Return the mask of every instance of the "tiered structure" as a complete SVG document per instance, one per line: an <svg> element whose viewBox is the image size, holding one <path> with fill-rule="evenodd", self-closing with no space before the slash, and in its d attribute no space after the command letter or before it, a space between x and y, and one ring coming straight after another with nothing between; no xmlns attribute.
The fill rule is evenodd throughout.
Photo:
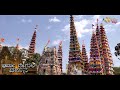
<svg viewBox="0 0 120 90"><path fill-rule="evenodd" d="M82 51L82 55L84 63L84 72L87 76L88 72L88 67L89 69L88 62L88 57L86 52L85 43L84 45L84 41L83 39Z"/></svg>
<svg viewBox="0 0 120 90"><path fill-rule="evenodd" d="M79 74L76 72L78 71L83 72L84 67L83 64L82 54L81 53L79 44L76 31L74 23L74 19L72 15L70 17L70 44L69 57L68 72L68 74L73 75ZM78 73L81 74L83 73Z"/></svg>
<svg viewBox="0 0 120 90"><path fill-rule="evenodd" d="M89 74L92 75L103 75L103 70L101 62L100 53L97 39L95 32L93 31L91 40L90 49L90 56L89 69Z"/></svg>
<svg viewBox="0 0 120 90"><path fill-rule="evenodd" d="M58 50L58 59L60 66L61 72L62 74L62 42L61 40Z"/></svg>
<svg viewBox="0 0 120 90"><path fill-rule="evenodd" d="M37 25L33 34L29 48L28 53L29 57L30 57L34 54L35 50L36 38Z"/></svg>
<svg viewBox="0 0 120 90"><path fill-rule="evenodd" d="M41 58L38 69L38 74L41 75L61 75L61 70L57 56L57 54L56 47L45 47L45 48L41 57Z"/></svg>
<svg viewBox="0 0 120 90"><path fill-rule="evenodd" d="M106 33L102 24L100 26L100 42L101 42L100 46L101 50L101 54L102 60L104 62L102 62L104 66L104 74L107 75L113 75L113 63L112 56L108 42L108 40L106 34Z"/></svg>

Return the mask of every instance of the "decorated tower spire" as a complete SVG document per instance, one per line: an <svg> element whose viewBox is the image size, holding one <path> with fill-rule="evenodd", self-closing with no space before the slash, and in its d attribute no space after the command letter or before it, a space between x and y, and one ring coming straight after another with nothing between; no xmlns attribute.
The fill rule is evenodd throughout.
<svg viewBox="0 0 120 90"><path fill-rule="evenodd" d="M92 75L102 75L103 73L103 71L101 63L100 55L99 48L97 40L96 35L93 29L92 37L91 38L90 51L90 56L89 69L89 74Z"/></svg>
<svg viewBox="0 0 120 90"><path fill-rule="evenodd" d="M58 52L58 59L60 66L61 72L62 74L62 40L59 45Z"/></svg>
<svg viewBox="0 0 120 90"><path fill-rule="evenodd" d="M19 47L19 38L17 38L17 43L16 48L18 51Z"/></svg>
<svg viewBox="0 0 120 90"><path fill-rule="evenodd" d="M98 27L98 22L99 20L97 18L97 25Z"/></svg>
<svg viewBox="0 0 120 90"><path fill-rule="evenodd" d="M100 29L100 33L101 41L100 39L101 43L101 47L100 45L101 51L102 51L101 56L103 58L104 64L103 62L104 68L104 73L107 75L113 75L113 61L112 56L109 45L108 41L105 30L104 29L103 25L101 22Z"/></svg>
<svg viewBox="0 0 120 90"><path fill-rule="evenodd" d="M99 48L100 53L101 63L103 70L103 72L105 75L104 70L104 59L102 55L102 51L103 52L101 45L102 47L101 42L101 36L100 29L98 23L98 18L97 21L96 32L96 36Z"/></svg>
<svg viewBox="0 0 120 90"><path fill-rule="evenodd" d="M83 61L81 52L80 47L77 36L74 22L74 19L72 15L70 15L70 40L69 55L69 59L68 70L68 74L73 74L74 75L78 73L76 71L77 69L77 71L81 70L82 72L84 67L83 66ZM81 74L80 72L79 74ZM75 69L76 67L76 70Z"/></svg>
<svg viewBox="0 0 120 90"><path fill-rule="evenodd" d="M85 43L84 45L84 41L83 39L82 50L82 55L84 63L84 73L87 74L88 74L88 57L86 52Z"/></svg>
<svg viewBox="0 0 120 90"><path fill-rule="evenodd" d="M28 53L29 56L33 55L35 51L36 38L36 33L38 25L36 25L35 30L32 37L29 48Z"/></svg>
<svg viewBox="0 0 120 90"><path fill-rule="evenodd" d="M96 36L98 43L99 46L100 44L100 32L98 23L98 19L97 18L97 23L96 32Z"/></svg>

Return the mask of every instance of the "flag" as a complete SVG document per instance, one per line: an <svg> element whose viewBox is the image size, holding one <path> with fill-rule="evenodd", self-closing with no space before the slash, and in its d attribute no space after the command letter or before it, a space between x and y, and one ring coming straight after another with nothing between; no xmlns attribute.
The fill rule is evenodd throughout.
<svg viewBox="0 0 120 90"><path fill-rule="evenodd" d="M17 41L19 41L19 38L17 38Z"/></svg>
<svg viewBox="0 0 120 90"><path fill-rule="evenodd" d="M108 17L104 18L103 17L103 21L107 23L111 23L109 22L116 24L117 23L117 19Z"/></svg>
<svg viewBox="0 0 120 90"><path fill-rule="evenodd" d="M50 40L50 38L48 41L49 44Z"/></svg>
<svg viewBox="0 0 120 90"><path fill-rule="evenodd" d="M4 38L1 38L1 42L4 42Z"/></svg>
<svg viewBox="0 0 120 90"><path fill-rule="evenodd" d="M94 26L94 25L93 23L92 26L92 30Z"/></svg>
<svg viewBox="0 0 120 90"><path fill-rule="evenodd" d="M116 20L115 18L110 21L115 24L117 23L117 18Z"/></svg>
<svg viewBox="0 0 120 90"><path fill-rule="evenodd" d="M38 25L35 26L38 27Z"/></svg>
<svg viewBox="0 0 120 90"><path fill-rule="evenodd" d="M104 17L103 20L104 22Z"/></svg>
<svg viewBox="0 0 120 90"><path fill-rule="evenodd" d="M108 23L107 19L105 17L104 21L107 23Z"/></svg>
<svg viewBox="0 0 120 90"><path fill-rule="evenodd" d="M111 22L111 18L110 17L106 17L108 23Z"/></svg>
<svg viewBox="0 0 120 90"><path fill-rule="evenodd" d="M37 29L38 25L36 25L35 29Z"/></svg>

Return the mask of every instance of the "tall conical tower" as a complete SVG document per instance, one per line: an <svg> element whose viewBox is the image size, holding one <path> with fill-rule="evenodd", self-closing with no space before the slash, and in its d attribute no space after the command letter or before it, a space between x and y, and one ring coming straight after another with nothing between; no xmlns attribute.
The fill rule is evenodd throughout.
<svg viewBox="0 0 120 90"><path fill-rule="evenodd" d="M103 69L101 63L100 55L99 48L96 36L95 32L93 31L91 40L90 49L90 56L89 69L89 74L92 75L103 75Z"/></svg>
<svg viewBox="0 0 120 90"><path fill-rule="evenodd" d="M74 19L72 15L70 17L70 42L69 55L69 59L68 63L69 61L68 68L68 74L72 74L73 75L77 74L77 71L81 70L82 72L84 67L83 66L83 61L81 52L78 40L76 31L74 23Z"/></svg>
<svg viewBox="0 0 120 90"><path fill-rule="evenodd" d="M58 59L60 66L61 72L62 74L62 40L59 45L58 52Z"/></svg>
<svg viewBox="0 0 120 90"><path fill-rule="evenodd" d="M104 73L107 75L113 75L113 63L112 56L108 42L108 40L106 34L106 33L102 24L100 26L100 30L101 44L101 48L102 52L101 55L104 61L104 65L105 69L104 67Z"/></svg>
<svg viewBox="0 0 120 90"><path fill-rule="evenodd" d="M101 42L101 37L100 28L98 24L98 18L97 20L96 33L96 37L98 42L99 48L100 53L101 63L103 70L104 75L105 74L104 70L105 72L104 68L105 69L104 63L104 59L102 55L103 52L102 49L101 45L102 47Z"/></svg>
<svg viewBox="0 0 120 90"><path fill-rule="evenodd" d="M85 43L84 45L84 41L83 39L82 51L82 55L84 63L84 73L87 74L88 74L88 57L86 52Z"/></svg>
<svg viewBox="0 0 120 90"><path fill-rule="evenodd" d="M28 56L32 56L34 54L35 50L36 38L36 36L37 24L36 27L32 37L31 41L28 52Z"/></svg>

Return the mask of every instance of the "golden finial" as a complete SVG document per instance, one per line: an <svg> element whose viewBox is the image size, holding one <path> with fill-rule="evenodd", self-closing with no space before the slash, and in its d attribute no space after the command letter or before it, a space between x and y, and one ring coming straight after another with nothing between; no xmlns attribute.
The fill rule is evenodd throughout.
<svg viewBox="0 0 120 90"><path fill-rule="evenodd" d="M103 23L101 23L100 26L103 26Z"/></svg>

